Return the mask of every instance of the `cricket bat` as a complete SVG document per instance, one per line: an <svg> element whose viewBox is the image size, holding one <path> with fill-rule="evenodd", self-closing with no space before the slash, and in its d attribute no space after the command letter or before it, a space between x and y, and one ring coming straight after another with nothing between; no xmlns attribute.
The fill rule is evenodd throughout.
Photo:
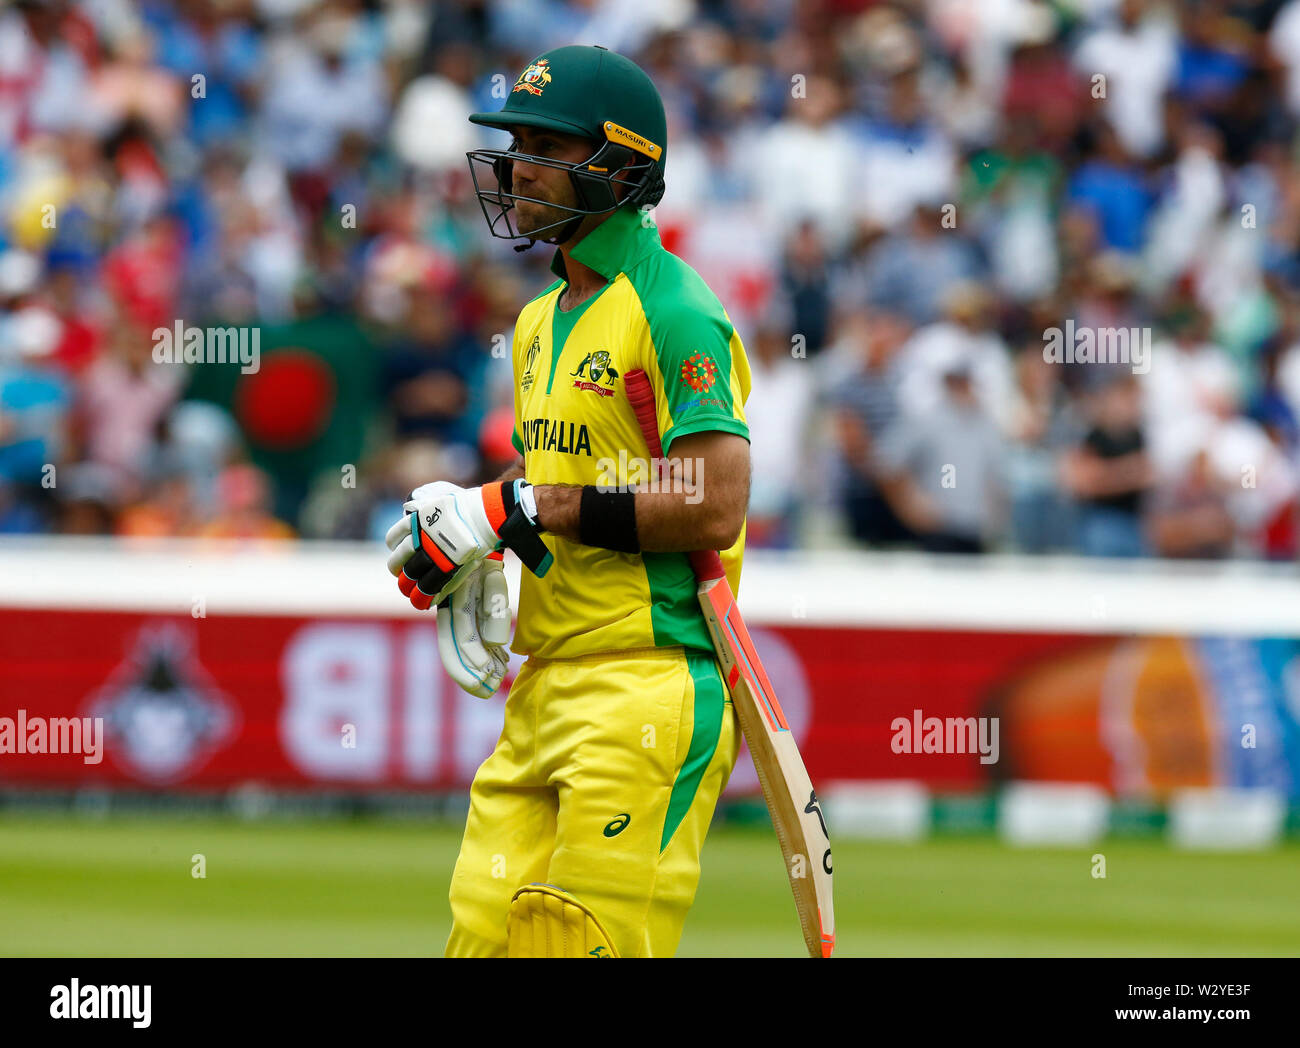
<svg viewBox="0 0 1300 1048"><path fill-rule="evenodd" d="M698 599L709 628L715 652L748 746L782 851L806 946L812 957L831 957L835 941L832 887L832 862L830 844L821 807L784 714L741 616L717 551L695 551L688 555L698 583ZM625 372L625 388L652 456L662 471L664 464L653 387L642 369Z"/></svg>

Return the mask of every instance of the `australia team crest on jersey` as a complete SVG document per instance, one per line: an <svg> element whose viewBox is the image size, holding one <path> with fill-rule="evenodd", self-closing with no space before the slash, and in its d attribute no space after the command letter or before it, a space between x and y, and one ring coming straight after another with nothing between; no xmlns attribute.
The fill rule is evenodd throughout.
<svg viewBox="0 0 1300 1048"><path fill-rule="evenodd" d="M548 67L548 59L539 59L527 67L520 76L511 92L525 91L534 95L542 95L545 86L551 82L552 77Z"/></svg>
<svg viewBox="0 0 1300 1048"><path fill-rule="evenodd" d="M619 376L618 371L613 367L610 352L602 350L588 354L571 374L575 379L573 388L594 391L599 395L607 397L613 395L615 381Z"/></svg>

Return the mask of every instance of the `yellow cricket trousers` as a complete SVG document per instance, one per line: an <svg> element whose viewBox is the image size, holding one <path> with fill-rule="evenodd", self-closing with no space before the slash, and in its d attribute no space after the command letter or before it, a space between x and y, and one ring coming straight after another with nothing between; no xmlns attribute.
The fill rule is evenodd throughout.
<svg viewBox="0 0 1300 1048"><path fill-rule="evenodd" d="M464 839L449 889L454 924L446 948L446 956L506 956L508 910L513 893L525 883L542 882L557 886L583 901L603 923L621 957L671 956L675 951L699 881L701 848L717 802L735 764L740 736L730 701L712 653L678 647L602 653L570 660L527 660L507 697L503 730L494 751L475 773Z"/></svg>

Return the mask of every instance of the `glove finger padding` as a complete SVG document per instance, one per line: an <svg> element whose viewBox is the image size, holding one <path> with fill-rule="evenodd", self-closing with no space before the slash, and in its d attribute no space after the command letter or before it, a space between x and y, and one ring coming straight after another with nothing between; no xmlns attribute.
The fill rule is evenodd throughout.
<svg viewBox="0 0 1300 1048"><path fill-rule="evenodd" d="M488 609L483 606L485 589L491 588L494 597L503 591L494 580L490 587L485 587L485 577L500 577L500 587L504 587L504 576L499 564L493 569L482 563L474 566L468 578L454 593L439 604L437 610L437 626L439 653L446 671L457 684L471 694L486 699L494 695L508 671L508 657L501 644L486 642L478 625L487 617L491 617L494 634L499 635L498 616L487 616ZM509 612L507 600L505 607L506 629L508 638Z"/></svg>
<svg viewBox="0 0 1300 1048"><path fill-rule="evenodd" d="M499 545L499 538L478 519L482 514L482 489L463 489L456 485L439 481L417 488L403 507L408 513L409 539L395 525L386 536L390 551L387 567L399 579L399 587L417 609L425 610L454 593L479 563Z"/></svg>
<svg viewBox="0 0 1300 1048"><path fill-rule="evenodd" d="M399 587L419 610L424 610L452 593L474 568L474 563L458 565L448 559L426 533L420 530L418 546L404 566L399 577Z"/></svg>
<svg viewBox="0 0 1300 1048"><path fill-rule="evenodd" d="M508 482L492 482L474 489L463 489L441 482L418 488L404 508L418 515L419 530L428 534L447 559L459 564L481 559L490 552L503 546L514 550L527 568L539 577L544 577L553 561L553 556L541 538L532 486L521 478Z"/></svg>
<svg viewBox="0 0 1300 1048"><path fill-rule="evenodd" d="M403 508L416 517L418 531L426 540L425 549L435 548L449 561L456 564L476 562L495 549L500 539L486 522L482 506L481 489L464 489L440 482L416 490L421 492L438 489L427 497L410 499Z"/></svg>
<svg viewBox="0 0 1300 1048"><path fill-rule="evenodd" d="M478 563L504 547L515 551L528 569L541 578L554 562L552 553L541 538L532 486L520 478L512 482L494 482L468 490L443 481L417 488L405 505L407 535L400 522L389 529L385 539L390 552L387 562L390 572L398 578L400 590L418 610L424 610L454 594Z"/></svg>
<svg viewBox="0 0 1300 1048"><path fill-rule="evenodd" d="M410 514L407 513L391 526L386 535L385 540L387 546L391 553L389 560L389 570L394 576L398 575L405 560L414 550L412 534L410 524ZM400 553L403 559L396 560Z"/></svg>
<svg viewBox="0 0 1300 1048"><path fill-rule="evenodd" d="M418 610L425 610L455 591L480 562L476 556L459 565L450 559L420 526L418 513L411 513L391 527L385 538L390 551L387 561L388 570L397 577L401 591Z"/></svg>
<svg viewBox="0 0 1300 1048"><path fill-rule="evenodd" d="M435 604L440 603L458 591L464 583L478 568L478 564L467 564L461 566L449 576L442 570L435 567L411 584L409 578L399 578L399 588L406 592L413 606L420 610L427 610Z"/></svg>

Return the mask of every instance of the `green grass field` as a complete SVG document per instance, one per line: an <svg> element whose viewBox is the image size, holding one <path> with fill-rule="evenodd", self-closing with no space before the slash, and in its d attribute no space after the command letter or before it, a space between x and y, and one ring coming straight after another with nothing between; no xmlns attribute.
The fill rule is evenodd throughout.
<svg viewBox="0 0 1300 1048"><path fill-rule="evenodd" d="M450 926L446 892L461 833L459 826L405 821L246 822L225 818L80 818L0 815L0 955L135 956L424 956L440 954ZM1261 855L1178 854L1159 841L1115 841L1079 851L1019 851L983 837L940 839L914 846L838 841L835 850L839 956L1300 955L1300 845ZM802 945L776 842L768 831L718 826L705 847L702 883L678 953L682 956L800 956ZM1091 877L1091 854L1106 855L1106 879ZM191 855L206 856L206 879L191 877Z"/></svg>

